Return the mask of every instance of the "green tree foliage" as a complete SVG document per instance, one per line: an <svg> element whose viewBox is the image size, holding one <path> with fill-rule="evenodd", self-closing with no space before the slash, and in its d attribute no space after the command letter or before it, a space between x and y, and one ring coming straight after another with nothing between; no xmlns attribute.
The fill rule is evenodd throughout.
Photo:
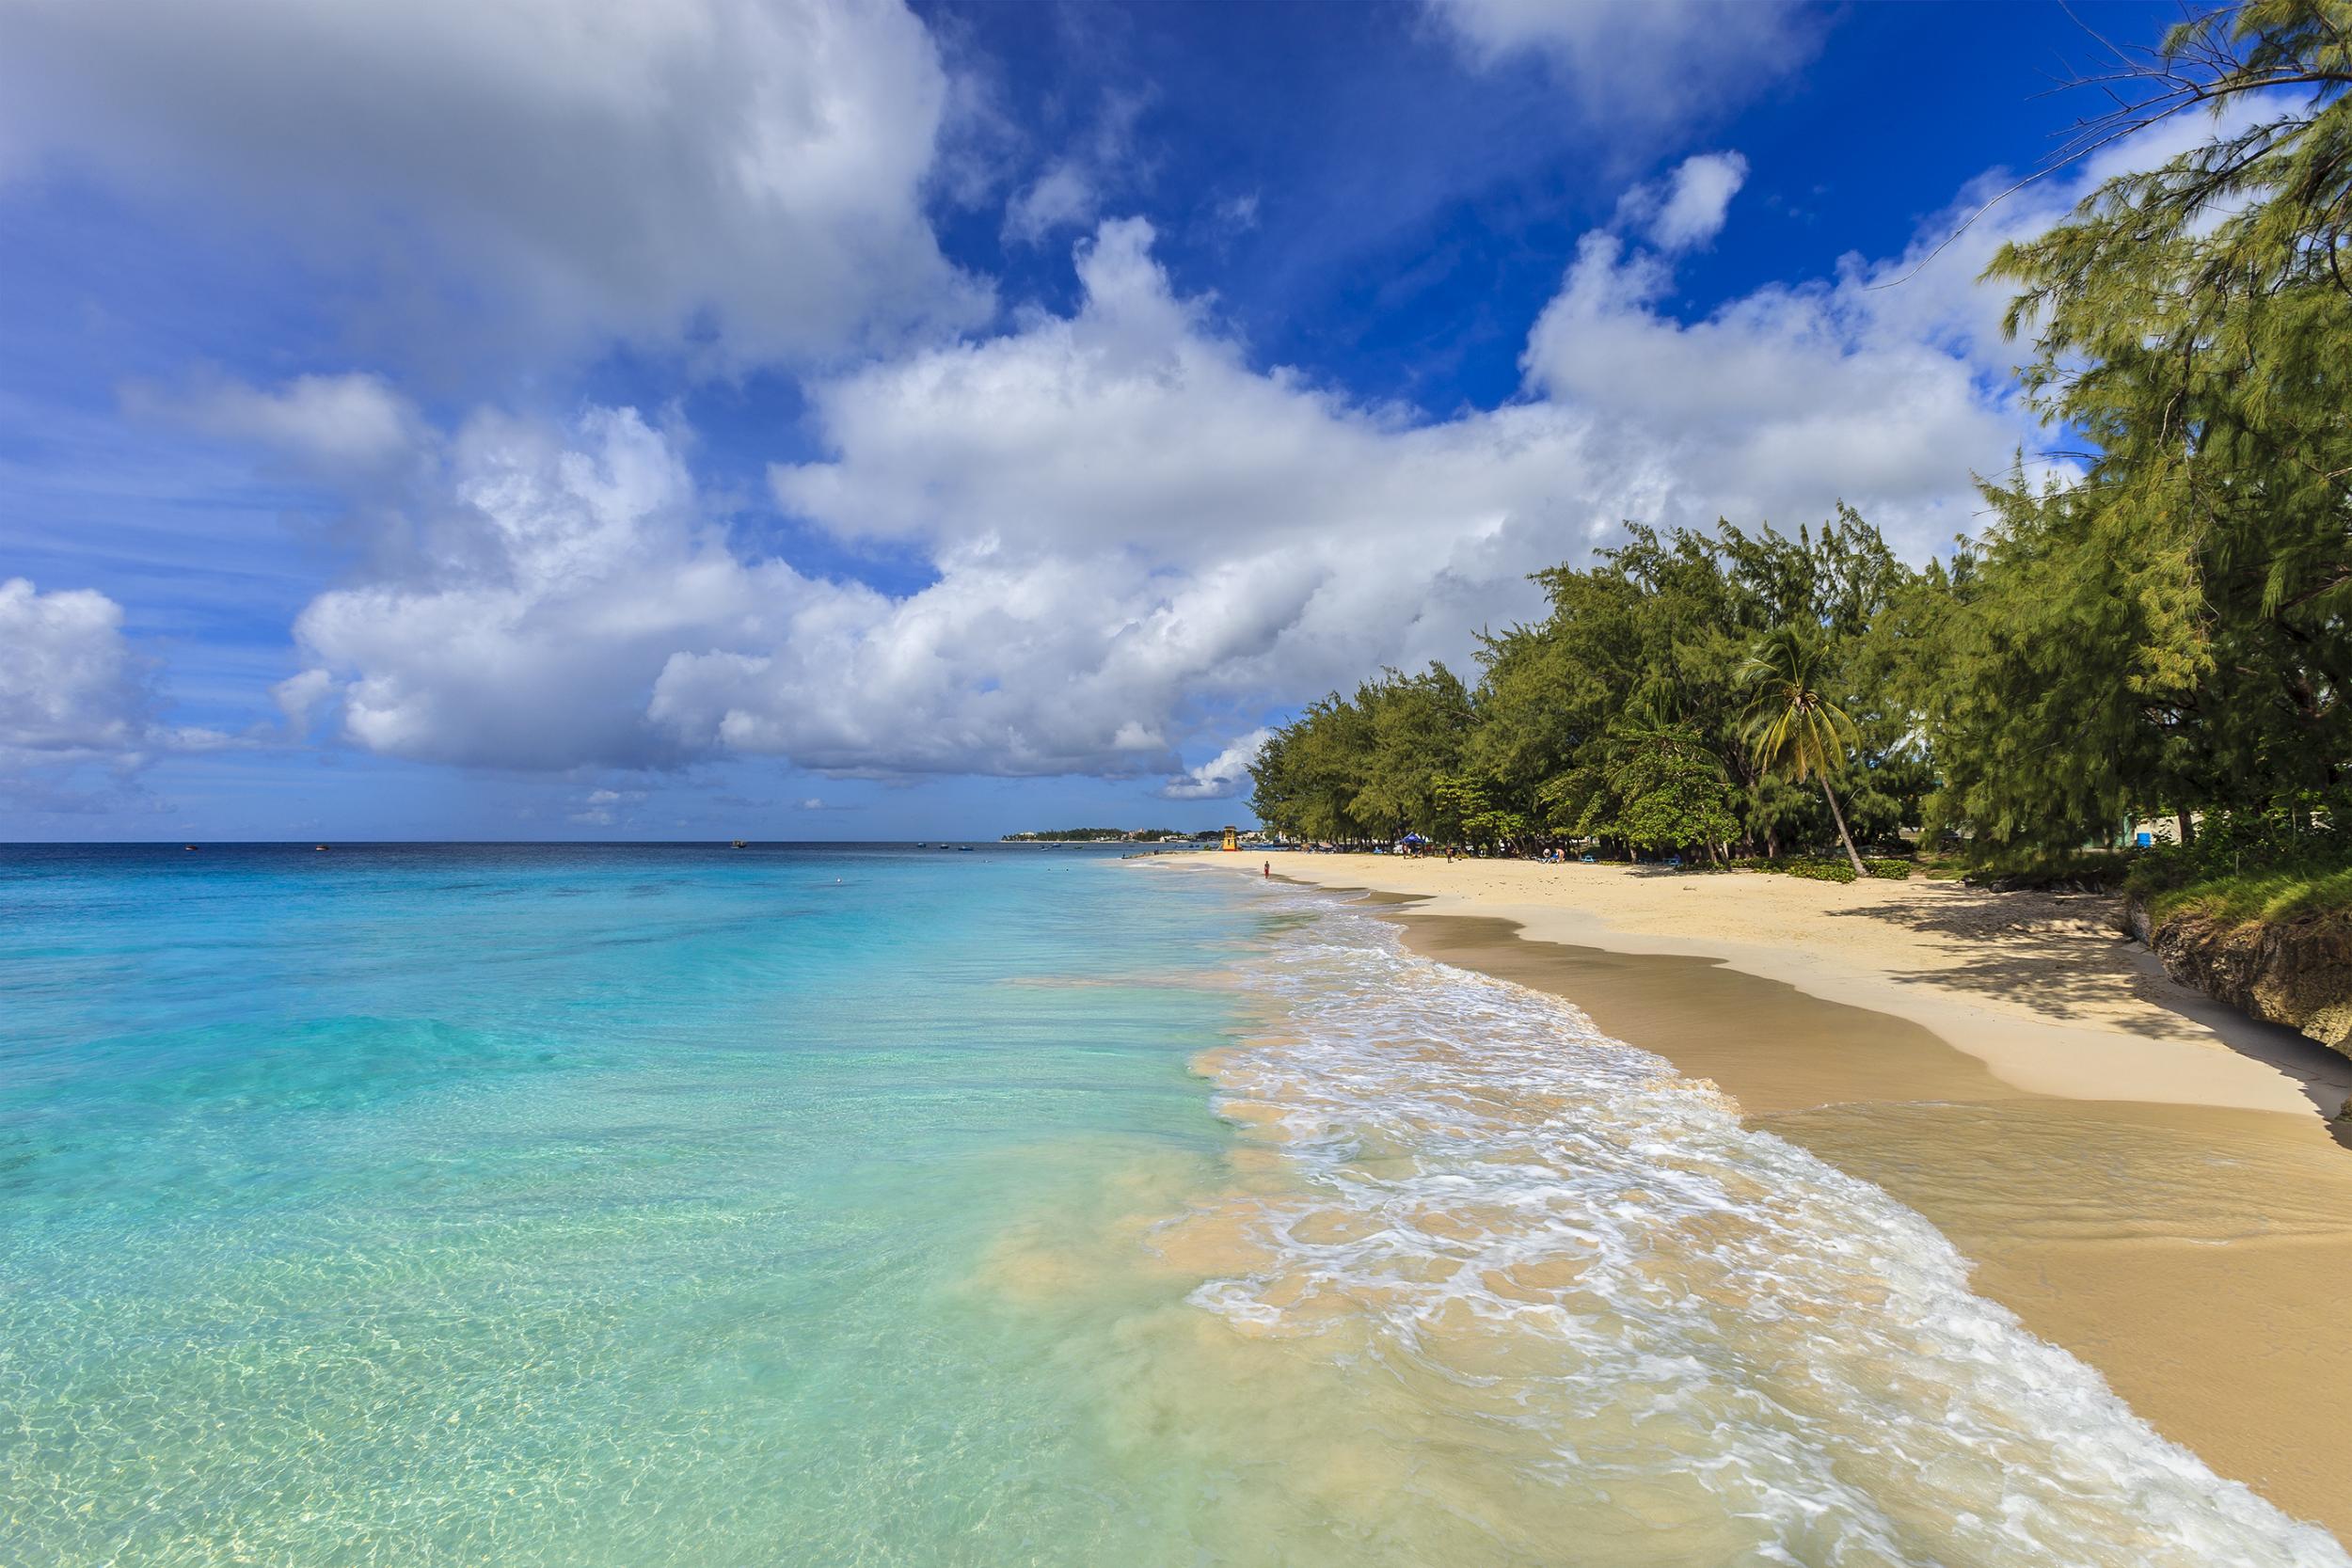
<svg viewBox="0 0 2352 1568"><path fill-rule="evenodd" d="M1619 840L1637 851L1659 853L1696 844L1720 862L1721 847L1740 832L1733 794L1724 780L1723 768L1694 725L1662 717L1654 709L1636 709L1613 721L1603 745L1602 789L1592 798L1578 826L1580 832Z"/></svg>
<svg viewBox="0 0 2352 1568"><path fill-rule="evenodd" d="M1368 727L1370 749L1348 816L1376 836L1400 836L1431 818L1438 780L1457 768L1471 717L1470 695L1461 681L1440 663L1415 676L1391 671L1359 688L1355 702Z"/></svg>
<svg viewBox="0 0 2352 1568"><path fill-rule="evenodd" d="M1593 566L1539 573L1553 606L1547 622L1490 640L1470 753L1488 774L1519 787L1529 811L1553 829L1622 842L1624 792L1609 776L1629 725L1656 724L1660 714L1677 714L1732 790L1736 828L1721 837L1755 842L1775 854L1785 846L1829 842L1836 828L1818 794L1783 788L1769 774L1746 736L1740 668L1757 640L1782 623L1812 626L1844 675L1873 677L1870 628L1891 598L1909 591L1915 578L1865 521L1842 507L1829 523L1790 535L1721 524L1713 534L1629 526L1629 543L1601 553ZM1860 716L1863 771L1888 787L1872 795L1872 823L1883 836L1915 820L1928 780L1921 765L1884 768L1914 741L1915 719L1891 688L1875 682L1836 691L1842 706ZM1696 831L1677 847L1708 844L1711 835Z"/></svg>
<svg viewBox="0 0 2352 1568"><path fill-rule="evenodd" d="M1277 732L1252 766L1253 808L1262 821L1286 833L1319 841L1393 839L1414 830L1426 832L1438 814L1438 782L1459 769L1472 714L1471 696L1461 681L1440 664L1414 676L1386 670L1347 699L1335 693L1314 704L1295 722Z"/></svg>
<svg viewBox="0 0 2352 1568"><path fill-rule="evenodd" d="M2016 481L1989 490L2000 515L1948 616L1945 689L1929 709L1949 779L1939 813L1992 843L2055 847L2103 835L2132 812L2258 809L2283 792L2331 786L2352 748L2343 692L2352 673L2352 276L2344 254L2352 208L2352 0L2255 0L2175 27L2151 61L2120 73L2124 105L2091 132L2106 137L2201 105L2250 109L2252 118L2152 168L2107 180L2059 227L1999 253L1987 275L2019 286L2007 322L2034 350L2023 382L2042 414L2092 444L2081 483L2035 489Z"/></svg>
<svg viewBox="0 0 2352 1568"><path fill-rule="evenodd" d="M1437 810L1430 827L1439 841L1486 847L1509 847L1528 836L1530 825L1525 814L1495 804L1493 789L1487 781L1471 775L1449 775L1438 778L1436 790Z"/></svg>
<svg viewBox="0 0 2352 1568"><path fill-rule="evenodd" d="M1915 720L1880 678L1888 657L1874 651L1873 622L1917 579L1862 518L1844 509L1825 525L1792 535L1721 525L1714 533L1629 526L1629 540L1585 565L1538 573L1551 608L1546 619L1488 637L1478 686L1470 690L1440 666L1415 677L1389 671L1347 698L1332 693L1276 734L1253 769L1259 817L1285 832L1315 840L1387 839L1414 830L1449 843L1516 844L1538 834L1599 839L1619 849L1647 852L1759 845L1771 851L1835 842L1838 827L1818 789L1792 789L1770 773L1745 734L1740 664L1770 629L1789 621L1810 626L1839 677L1872 683L1835 692L1841 708L1856 716L1858 798L1869 801L1867 832L1886 836L1915 821L1931 781L1915 742Z"/></svg>

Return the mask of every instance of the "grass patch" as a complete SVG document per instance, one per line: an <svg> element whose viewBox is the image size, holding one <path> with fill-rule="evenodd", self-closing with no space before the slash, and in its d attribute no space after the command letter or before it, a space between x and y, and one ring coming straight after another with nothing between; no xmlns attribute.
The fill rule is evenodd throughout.
<svg viewBox="0 0 2352 1568"><path fill-rule="evenodd" d="M2158 923L2187 912L2228 923L2262 922L2279 924L2325 919L2352 921L2352 867L2280 869L2250 874L2210 876L2179 880L2165 877L2159 864L2135 868L2128 885L2131 892L2146 899L2152 918Z"/></svg>
<svg viewBox="0 0 2352 1568"><path fill-rule="evenodd" d="M2009 891L2028 889L2123 894L2143 902L2155 923L2191 913L2226 923L2284 924L2326 920L2352 923L2352 790L2293 793L2262 809L2213 810L2202 815L2190 845L2159 842L2146 847L2051 852L1964 846L1927 861L1930 877L1963 873L1970 884Z"/></svg>

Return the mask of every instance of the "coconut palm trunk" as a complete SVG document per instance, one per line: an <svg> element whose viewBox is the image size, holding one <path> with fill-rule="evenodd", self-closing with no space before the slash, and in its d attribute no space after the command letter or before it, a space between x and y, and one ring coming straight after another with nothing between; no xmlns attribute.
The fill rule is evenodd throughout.
<svg viewBox="0 0 2352 1568"><path fill-rule="evenodd" d="M1841 843L1857 880L1867 879L1867 872L1851 838L1838 802L1825 774L1819 780L1836 828Z"/></svg>

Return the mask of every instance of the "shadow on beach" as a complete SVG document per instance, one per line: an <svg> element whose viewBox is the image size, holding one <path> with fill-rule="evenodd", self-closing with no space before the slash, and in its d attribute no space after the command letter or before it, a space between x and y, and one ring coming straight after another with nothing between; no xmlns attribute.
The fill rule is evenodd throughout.
<svg viewBox="0 0 2352 1568"><path fill-rule="evenodd" d="M2237 1053L2291 1076L2322 1117L2335 1118L2352 1095L2352 1061L2285 1026L2265 1022L2169 978L2147 948L2111 926L2111 900L2098 895L2059 895L1956 887L1931 901L1886 900L1857 908L1823 911L1828 918L1875 920L1963 943L1947 963L1931 970L1887 971L1891 980L1963 990L2027 1006L2058 1022L2089 1022L2150 1037L2192 1039L2209 1032ZM2352 1148L2352 1130L2334 1127L2336 1141ZM2119 947L2129 967L2106 961ZM2130 1005L2147 1003L2153 1013Z"/></svg>

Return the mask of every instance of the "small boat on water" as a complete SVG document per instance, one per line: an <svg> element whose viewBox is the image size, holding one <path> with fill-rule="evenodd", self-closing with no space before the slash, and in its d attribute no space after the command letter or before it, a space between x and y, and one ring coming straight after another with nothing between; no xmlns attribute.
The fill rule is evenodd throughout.
<svg viewBox="0 0 2352 1568"><path fill-rule="evenodd" d="M746 841L738 838L731 841L731 847L738 849L746 848L748 846Z"/></svg>
<svg viewBox="0 0 2352 1568"><path fill-rule="evenodd" d="M314 852L326 852L330 847L324 844L319 844L314 846Z"/></svg>
<svg viewBox="0 0 2352 1568"><path fill-rule="evenodd" d="M183 846L184 851L194 851L198 850L199 847L192 844Z"/></svg>
<svg viewBox="0 0 2352 1568"><path fill-rule="evenodd" d="M957 852L972 852L972 847L968 846L956 846L955 847Z"/></svg>

